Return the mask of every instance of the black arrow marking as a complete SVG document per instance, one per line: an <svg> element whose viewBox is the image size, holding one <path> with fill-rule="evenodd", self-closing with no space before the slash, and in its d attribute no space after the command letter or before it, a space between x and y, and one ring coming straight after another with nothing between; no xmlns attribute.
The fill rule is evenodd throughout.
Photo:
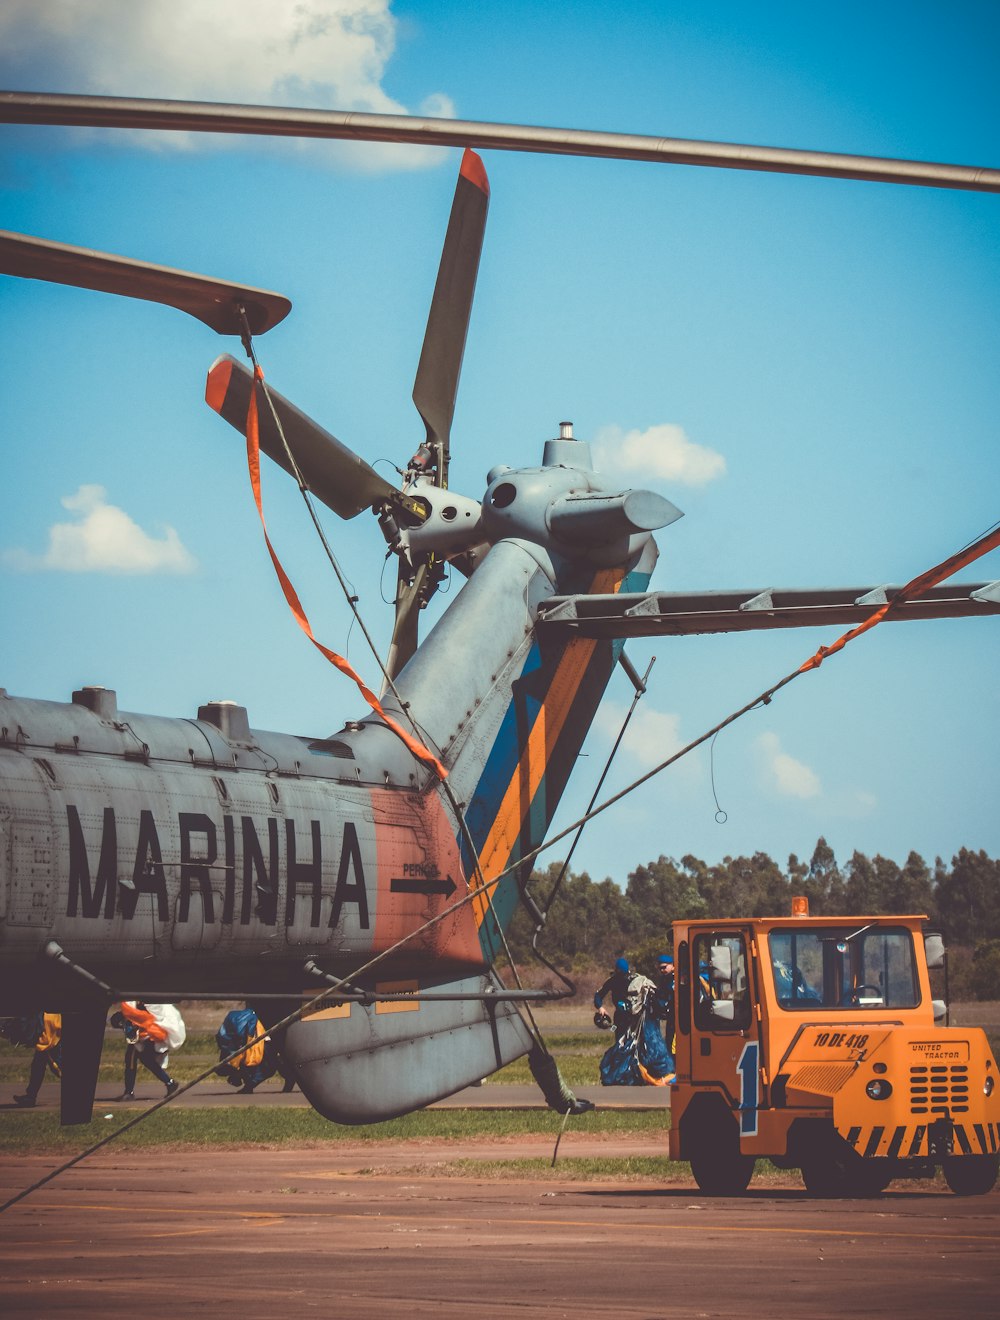
<svg viewBox="0 0 1000 1320"><path fill-rule="evenodd" d="M390 891L394 893L404 893L419 894L427 896L440 895L449 897L456 891L456 886L450 875L442 879L412 878L391 878L390 883Z"/></svg>

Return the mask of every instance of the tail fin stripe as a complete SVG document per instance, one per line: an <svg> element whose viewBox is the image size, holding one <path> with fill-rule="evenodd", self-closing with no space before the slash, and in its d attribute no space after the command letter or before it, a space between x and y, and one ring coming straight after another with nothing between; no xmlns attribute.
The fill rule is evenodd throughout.
<svg viewBox="0 0 1000 1320"><path fill-rule="evenodd" d="M541 654L536 642L531 648L520 677L514 684L515 697L504 716L498 733L479 780L475 794L467 812L467 824L477 851L482 850L496 817L497 803L503 801L505 790L517 773L524 733L519 731L519 726L531 728L544 698L544 690L536 695L532 690L531 675L541 669ZM467 871L471 869L472 859L463 840L463 858Z"/></svg>
<svg viewBox="0 0 1000 1320"><path fill-rule="evenodd" d="M541 843L611 674L621 645L607 641L574 636L558 643L533 641L518 678L512 685L513 695L479 776L467 824L486 880L493 879ZM496 923L504 927L517 901L517 880L513 874L488 896L483 894L471 903L484 954L489 958L496 942ZM580 589L599 594L635 589L648 583L649 573L641 569L626 572L621 566L592 572L588 586L581 582ZM460 839L467 875L473 870L470 851Z"/></svg>
<svg viewBox="0 0 1000 1320"><path fill-rule="evenodd" d="M567 647L523 747L516 770L509 783L493 825L481 851L480 859L484 877L490 879L504 869L520 841L522 824L542 783L551 752L563 727L578 686L597 644L594 640L574 638ZM479 925L489 911L486 899L473 903Z"/></svg>

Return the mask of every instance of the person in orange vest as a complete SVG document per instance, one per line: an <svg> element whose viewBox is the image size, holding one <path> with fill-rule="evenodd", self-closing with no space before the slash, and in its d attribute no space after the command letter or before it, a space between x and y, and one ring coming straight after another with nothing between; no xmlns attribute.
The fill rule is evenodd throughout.
<svg viewBox="0 0 1000 1320"><path fill-rule="evenodd" d="M61 1014L37 1014L27 1031L22 1031L20 1043L27 1043L34 1037L34 1050L25 1094L13 1096L15 1103L22 1107L34 1107L47 1070L51 1069L57 1078L61 1076L59 1067L61 1032Z"/></svg>

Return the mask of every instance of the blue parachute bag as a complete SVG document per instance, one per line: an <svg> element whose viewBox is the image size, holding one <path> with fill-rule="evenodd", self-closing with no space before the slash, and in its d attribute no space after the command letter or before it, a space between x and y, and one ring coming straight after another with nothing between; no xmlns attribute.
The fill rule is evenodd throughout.
<svg viewBox="0 0 1000 1320"><path fill-rule="evenodd" d="M638 1068L638 1034L633 1028L619 1036L602 1057L600 1065L600 1077L602 1086L643 1085L643 1080Z"/></svg>
<svg viewBox="0 0 1000 1320"><path fill-rule="evenodd" d="M642 1024L638 1042L638 1061L649 1076L658 1081L670 1076L675 1070L674 1060L665 1042L658 1022L646 1017Z"/></svg>
<svg viewBox="0 0 1000 1320"><path fill-rule="evenodd" d="M601 1085L608 1086L639 1085L655 1084L674 1074L674 1061L664 1041L658 1023L644 1016L637 1025L621 1034L603 1056L600 1065Z"/></svg>

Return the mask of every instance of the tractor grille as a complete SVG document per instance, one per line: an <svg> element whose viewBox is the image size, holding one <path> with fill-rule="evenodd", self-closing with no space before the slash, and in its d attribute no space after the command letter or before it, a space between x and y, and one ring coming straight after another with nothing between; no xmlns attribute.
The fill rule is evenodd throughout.
<svg viewBox="0 0 1000 1320"><path fill-rule="evenodd" d="M851 1061L826 1064L808 1064L801 1068L789 1079L788 1086L800 1091L829 1095L836 1094L856 1070L856 1065Z"/></svg>
<svg viewBox="0 0 1000 1320"><path fill-rule="evenodd" d="M940 1064L936 1065L911 1065L910 1070L910 1101L912 1114L956 1114L969 1112L970 1091L968 1066L963 1064L950 1065Z"/></svg>

